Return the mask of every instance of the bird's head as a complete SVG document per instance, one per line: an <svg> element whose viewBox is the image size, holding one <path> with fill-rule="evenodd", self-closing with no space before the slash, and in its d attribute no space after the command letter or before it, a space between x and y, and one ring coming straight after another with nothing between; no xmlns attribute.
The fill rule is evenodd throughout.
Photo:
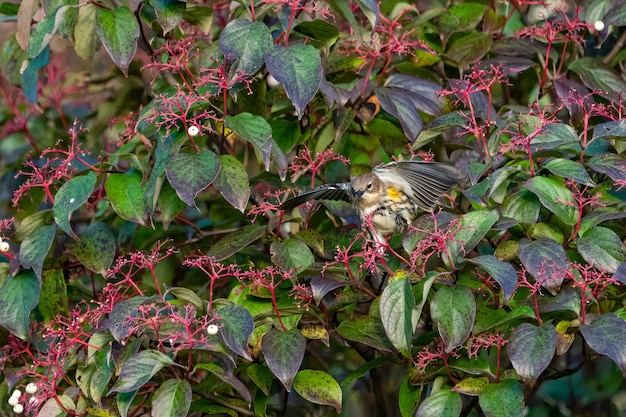
<svg viewBox="0 0 626 417"><path fill-rule="evenodd" d="M351 182L351 188L354 198L363 202L368 202L371 200L378 200L384 190L384 184L375 174L369 173L354 178Z"/></svg>

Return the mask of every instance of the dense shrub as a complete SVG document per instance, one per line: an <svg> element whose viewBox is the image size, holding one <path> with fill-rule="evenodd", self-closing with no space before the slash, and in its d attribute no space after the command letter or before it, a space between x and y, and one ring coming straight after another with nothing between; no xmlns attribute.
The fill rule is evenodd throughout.
<svg viewBox="0 0 626 417"><path fill-rule="evenodd" d="M267 0L248 2L121 1L27 0L0 4L3 34L0 118L0 250L0 401L3 414L123 416L246 415L510 416L535 415L623 415L625 411L626 281L626 171L624 122L626 7L620 0L596 0L547 8L538 1L460 1L372 2ZM285 213L277 207L298 190L354 177L385 161L415 158L450 162L467 175L467 181L454 189L433 213L425 213L380 250L345 202L317 201Z"/></svg>

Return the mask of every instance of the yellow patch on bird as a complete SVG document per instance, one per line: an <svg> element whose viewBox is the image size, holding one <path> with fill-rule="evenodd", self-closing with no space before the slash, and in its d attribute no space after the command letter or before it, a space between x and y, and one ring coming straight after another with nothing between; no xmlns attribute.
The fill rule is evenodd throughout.
<svg viewBox="0 0 626 417"><path fill-rule="evenodd" d="M392 186L389 186L387 190L387 195L389 199L393 202L400 202L404 199L404 195L401 191L396 188Z"/></svg>

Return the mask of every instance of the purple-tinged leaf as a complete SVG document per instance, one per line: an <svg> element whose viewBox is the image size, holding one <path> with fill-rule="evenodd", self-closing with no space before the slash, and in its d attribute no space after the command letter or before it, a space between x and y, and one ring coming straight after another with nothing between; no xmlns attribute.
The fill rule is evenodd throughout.
<svg viewBox="0 0 626 417"><path fill-rule="evenodd" d="M557 181L551 178L539 176L533 177L524 184L524 187L535 194L539 199L543 206L553 213L559 220L568 225L573 226L577 220L577 215L574 198L571 190Z"/></svg>
<svg viewBox="0 0 626 417"><path fill-rule="evenodd" d="M250 190L247 171L241 162L235 158L229 155L220 155L221 169L213 184L220 192L225 199L232 205L243 213L244 212L250 196Z"/></svg>
<svg viewBox="0 0 626 417"><path fill-rule="evenodd" d="M569 261L564 249L558 242L548 238L544 238L533 241L524 239L520 241L518 255L519 259L531 275L546 289L553 295L557 295L563 281L566 276L569 269Z"/></svg>
<svg viewBox="0 0 626 417"><path fill-rule="evenodd" d="M622 262L618 267L615 272L613 276L613 278L620 282L624 284L626 284L626 262Z"/></svg>
<svg viewBox="0 0 626 417"><path fill-rule="evenodd" d="M56 417L61 416L68 413L68 411L77 412L75 403L70 396L64 394L53 398L49 398L37 412L37 417Z"/></svg>
<svg viewBox="0 0 626 417"><path fill-rule="evenodd" d="M13 277L6 277L3 284L0 288L0 324L13 334L21 339L26 340L29 335L29 317L30 313L38 304L40 293L40 284L37 277L30 271L23 271Z"/></svg>
<svg viewBox="0 0 626 417"><path fill-rule="evenodd" d="M412 149L417 149L422 147L430 142L435 138L439 136L443 133L455 127L467 126L468 122L467 118L461 111L453 111L439 116L431 122L425 125L415 141L412 145Z"/></svg>
<svg viewBox="0 0 626 417"><path fill-rule="evenodd" d="M178 0L151 0L150 3L154 8L159 23L163 29L163 33L165 34L176 28L182 19L186 8L186 2Z"/></svg>
<svg viewBox="0 0 626 417"><path fill-rule="evenodd" d="M265 54L265 62L269 72L274 78L284 86L287 95L295 107L299 120L304 113L304 108L308 104L318 91L322 78L322 68L320 55L312 45L296 44L286 48L282 46L276 45Z"/></svg>
<svg viewBox="0 0 626 417"><path fill-rule="evenodd" d="M96 174L92 171L86 175L74 177L62 185L56 193L53 207L53 211L56 223L60 229L64 231L74 239L78 241L78 237L74 232L71 227L70 221L72 213L86 203L94 188L96 183Z"/></svg>
<svg viewBox="0 0 626 417"><path fill-rule="evenodd" d="M41 280L43 264L47 254L51 247L55 237L56 230L56 226L52 225L37 228L32 234L28 235L20 245L19 256L19 260L22 267L26 269L32 268L39 280Z"/></svg>
<svg viewBox="0 0 626 417"><path fill-rule="evenodd" d="M483 70L489 70L493 67L498 67L504 75L509 76L517 75L527 69L537 65L534 61L528 58L507 56L496 56L496 57L480 61L479 68Z"/></svg>
<svg viewBox="0 0 626 417"><path fill-rule="evenodd" d="M239 18L229 22L221 33L219 37L218 45L225 56L233 55L238 61L235 72L236 76L247 75L253 75L261 68L264 63L264 56L272 47L272 39L267 25L259 22L253 22L247 19Z"/></svg>
<svg viewBox="0 0 626 417"><path fill-rule="evenodd" d="M581 304L580 293L569 286L562 288L555 297L539 297L538 304L540 313L547 313L557 311L570 311L578 315L581 309ZM534 307L534 302L531 298L523 301L522 304Z"/></svg>
<svg viewBox="0 0 626 417"><path fill-rule="evenodd" d="M127 77L128 75L128 68L135 54L140 33L138 21L133 12L127 6L118 6L113 11L103 8L98 8L96 12L96 31L107 52L114 62Z"/></svg>
<svg viewBox="0 0 626 417"><path fill-rule="evenodd" d="M198 363L193 369L199 369L206 370L210 372L221 380L229 385L235 389L248 404L251 404L251 396L249 391L245 384L234 375L232 371L228 371L218 365L214 363Z"/></svg>
<svg viewBox="0 0 626 417"><path fill-rule="evenodd" d="M431 393L422 403L418 408L415 417L457 417L460 415L462 408L462 399L460 394L452 391L448 388L443 388Z"/></svg>
<svg viewBox="0 0 626 417"><path fill-rule="evenodd" d="M557 340L556 329L550 323L537 327L528 323L523 323L512 331L507 347L510 359L515 370L525 383L532 386L543 371L547 368L555 354L556 344Z"/></svg>
<svg viewBox="0 0 626 417"><path fill-rule="evenodd" d="M595 351L600 354L605 355L614 361L621 371L623 376L626 377L626 341L626 321L611 313L607 313L594 320L590 325L584 324L580 326L580 330L587 344Z"/></svg>
<svg viewBox="0 0 626 417"><path fill-rule="evenodd" d="M576 161L562 158L554 158L544 165L544 168L548 169L552 174L566 178L571 179L580 184L594 187L595 185L583 165Z"/></svg>
<svg viewBox="0 0 626 417"><path fill-rule="evenodd" d="M326 294L335 289L351 285L355 285L355 281L346 280L346 278L341 276L328 273L321 275L316 275L311 279L310 284L316 306L320 303Z"/></svg>
<svg viewBox="0 0 626 417"><path fill-rule="evenodd" d="M272 242L270 248L271 258L272 262L287 271L293 271L296 275L302 272L312 265L315 259L308 246L300 240L290 238L285 240Z"/></svg>
<svg viewBox="0 0 626 417"><path fill-rule="evenodd" d="M612 273L616 272L619 265L626 261L626 247L619 237L613 230L602 227L595 227L586 232L583 236L577 239L577 247L579 252L587 263L591 264L602 270Z"/></svg>
<svg viewBox="0 0 626 417"><path fill-rule="evenodd" d="M437 116L443 114L444 110L443 100L437 95L442 91L441 86L437 83L405 74L392 74L388 79L385 86L391 88L395 87L405 90L418 110L430 115Z"/></svg>
<svg viewBox="0 0 626 417"><path fill-rule="evenodd" d="M486 417L523 417L525 408L523 386L516 380L508 379L499 383L487 385L482 391L479 396L479 404Z"/></svg>
<svg viewBox="0 0 626 417"><path fill-rule="evenodd" d="M257 225L248 225L228 234L213 245L206 254L209 256L215 258L216 261L221 261L228 258L242 249L248 246L263 236L267 230L267 226Z"/></svg>
<svg viewBox="0 0 626 417"><path fill-rule="evenodd" d="M370 23L372 28L376 27L379 21L380 15L378 7L378 2L374 0L355 0L361 10L362 13L366 16Z"/></svg>
<svg viewBox="0 0 626 417"><path fill-rule="evenodd" d="M408 279L405 277L392 281L384 290L380 298L380 316L382 324L389 340L400 353L407 358L411 358L411 350L413 334L419 318L415 310L415 299Z"/></svg>
<svg viewBox="0 0 626 417"><path fill-rule="evenodd" d="M423 128L423 122L413 102L405 90L398 88L386 88L375 88L376 95L383 109L398 119L407 138L411 143L415 140Z"/></svg>
<svg viewBox="0 0 626 417"><path fill-rule="evenodd" d="M502 261L492 255L481 255L468 260L469 262L474 263L487 272L500 286L503 292L505 302L507 300L511 297L515 290L517 285L517 273L514 267L510 263Z"/></svg>
<svg viewBox="0 0 626 417"><path fill-rule="evenodd" d="M578 232L578 236L583 236L588 231L602 223L609 220L613 220L626 218L626 212L619 210L615 208L608 207L604 208L598 208L592 211L586 215L582 218Z"/></svg>
<svg viewBox="0 0 626 417"><path fill-rule="evenodd" d="M142 177L141 173L133 170L124 174L118 173L110 174L105 184L105 191L114 210L120 217L126 220L140 224L146 227L152 227L152 222L148 214L148 206L145 199L143 187L141 186Z"/></svg>
<svg viewBox="0 0 626 417"><path fill-rule="evenodd" d="M180 199L189 205L196 208L195 199L199 193L211 185L216 179L220 171L220 159L217 154L211 151L204 151L198 154L180 154L173 156L166 164L165 172L169 182L175 190Z"/></svg>
<svg viewBox="0 0 626 417"><path fill-rule="evenodd" d="M221 325L220 330L223 339L226 346L239 355L248 360L253 360L248 351L248 340L254 329L254 321L250 313L246 308L236 305L227 305L217 311L219 316L221 317L219 321Z"/></svg>
<svg viewBox="0 0 626 417"><path fill-rule="evenodd" d="M369 316L358 316L356 317L342 321L336 329L339 335L348 340L366 345L382 351L390 352L394 352L394 347L389 340L387 336L381 320L377 317Z"/></svg>
<svg viewBox="0 0 626 417"><path fill-rule="evenodd" d="M335 379L326 372L318 370L302 370L297 373L294 379L293 384L296 392L304 399L315 404L325 405L329 405L334 407L337 413L341 413L342 407L342 392L341 388Z"/></svg>
<svg viewBox="0 0 626 417"><path fill-rule="evenodd" d="M107 319L102 322L102 328L110 331L115 340L121 343L128 337L132 328L132 323L128 320L137 316L137 307L142 304L151 300L149 297L139 296L120 301L115 304Z"/></svg>
<svg viewBox="0 0 626 417"><path fill-rule="evenodd" d="M174 365L174 361L169 357L159 351L153 350L145 350L137 353L123 363L118 379L114 387L109 392L109 394L115 392L129 392L134 391L146 384L154 375L166 366Z"/></svg>
<svg viewBox="0 0 626 417"><path fill-rule="evenodd" d="M589 107L595 103L593 97L589 94L589 90L583 85L575 81L564 78L553 80L555 91L561 103L565 105L569 112L573 125L579 125L583 120L584 115L586 111L585 108L591 108Z"/></svg>
<svg viewBox="0 0 626 417"><path fill-rule="evenodd" d="M438 331L444 342L445 352L450 352L465 342L471 333L474 323L476 315L476 302L472 293L468 288L460 286L454 288L445 286L437 291L433 297L430 304L431 315L433 322L437 324Z"/></svg>
<svg viewBox="0 0 626 417"><path fill-rule="evenodd" d="M593 157L588 162L588 166L597 172L608 175L613 181L626 181L626 159L616 154L602 154Z"/></svg>
<svg viewBox="0 0 626 417"><path fill-rule="evenodd" d="M288 392L291 391L291 386L294 378L302 362L306 347L306 340L299 330L295 328L285 332L271 328L263 337L261 345L263 356L269 368L272 372L280 381Z"/></svg>
<svg viewBox="0 0 626 417"><path fill-rule="evenodd" d="M160 385L160 387L152 394L151 417L187 417L191 403L192 395L192 391L191 386L187 380L172 379L168 379Z"/></svg>
<svg viewBox="0 0 626 417"><path fill-rule="evenodd" d="M593 139L600 138L612 139L621 140L626 140L626 119L620 119L596 125L593 132Z"/></svg>

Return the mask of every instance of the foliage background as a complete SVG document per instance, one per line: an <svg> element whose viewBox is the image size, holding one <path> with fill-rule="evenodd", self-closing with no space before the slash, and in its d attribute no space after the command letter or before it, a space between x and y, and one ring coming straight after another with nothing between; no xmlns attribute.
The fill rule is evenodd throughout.
<svg viewBox="0 0 626 417"><path fill-rule="evenodd" d="M0 395L2 414L13 413L6 399L32 381L39 391L18 397L27 414L108 416L213 414L220 415L486 415L490 416L619 415L626 413L625 233L626 167L623 120L626 7L621 1L601 0L544 4L538 1L305 2L274 0L246 3L227 2L31 0L0 4L0 23L3 35L0 87L0 235L5 249L0 259ZM417 157L454 163L469 178L442 201L442 209L422 216L381 253L357 227L350 206L328 202L313 203L287 214L277 208L293 191L366 173L379 162Z"/></svg>

